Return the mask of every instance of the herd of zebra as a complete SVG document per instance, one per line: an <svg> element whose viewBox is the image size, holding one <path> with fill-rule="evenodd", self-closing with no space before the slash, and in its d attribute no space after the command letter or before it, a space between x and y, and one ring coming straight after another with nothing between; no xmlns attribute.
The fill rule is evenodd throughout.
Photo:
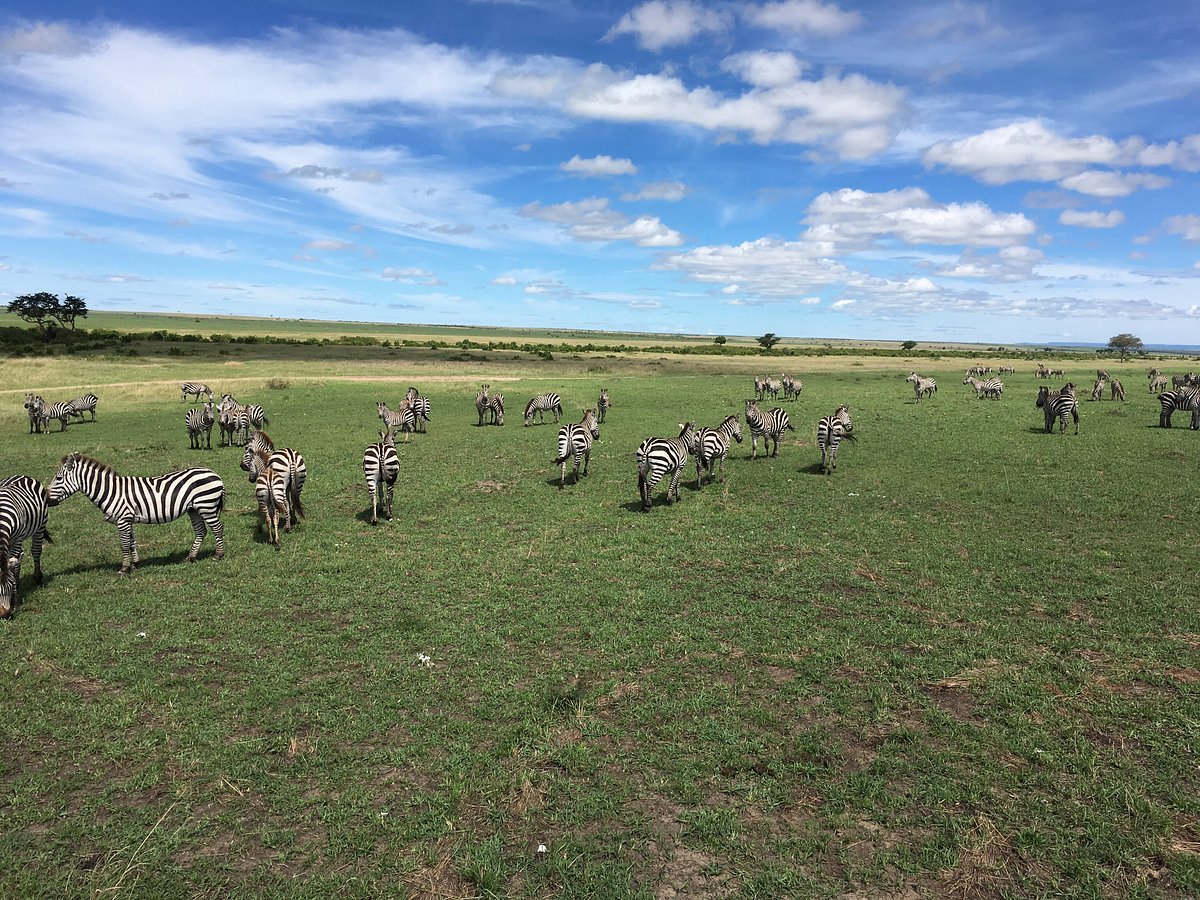
<svg viewBox="0 0 1200 900"><path fill-rule="evenodd" d="M71 418L77 418L83 421L85 414L90 413L90 421L95 421L98 398L93 394L89 393L69 401L49 403L40 396L32 393L26 393L24 407L29 417L30 434L48 432L50 420L57 419L60 423L59 431L65 431Z"/></svg>

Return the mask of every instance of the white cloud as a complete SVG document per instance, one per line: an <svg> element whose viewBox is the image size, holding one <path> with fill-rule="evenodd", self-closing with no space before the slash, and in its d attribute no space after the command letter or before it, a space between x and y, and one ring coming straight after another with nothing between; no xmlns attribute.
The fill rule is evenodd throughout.
<svg viewBox="0 0 1200 900"><path fill-rule="evenodd" d="M498 276L491 280L490 284L497 286L514 286L519 283L516 278L512 276Z"/></svg>
<svg viewBox="0 0 1200 900"><path fill-rule="evenodd" d="M85 54L93 50L95 46L94 42L72 30L66 24L38 22L19 27L0 35L0 53L22 56L28 54L68 57Z"/></svg>
<svg viewBox="0 0 1200 900"><path fill-rule="evenodd" d="M634 202L644 200L657 200L671 202L677 202L683 199L688 193L689 189L685 184L675 181L664 181L645 184L637 193L625 193L620 196L621 201Z"/></svg>
<svg viewBox="0 0 1200 900"><path fill-rule="evenodd" d="M569 234L577 240L591 242L629 241L641 247L673 247L682 244L682 236L662 223L657 217L641 216L632 220L623 213L610 209L607 198L592 198L581 201L545 206L535 202L521 208L521 215L566 226Z"/></svg>
<svg viewBox="0 0 1200 900"><path fill-rule="evenodd" d="M637 174L638 170L631 160L626 158L619 159L604 155L583 159L579 155L575 155L568 161L560 165L560 169L565 172L582 177L606 177Z"/></svg>
<svg viewBox="0 0 1200 900"><path fill-rule="evenodd" d="M1170 217L1164 221L1164 226L1169 234L1179 235L1185 240L1191 242L1200 242L1200 215L1189 214Z"/></svg>
<svg viewBox="0 0 1200 900"><path fill-rule="evenodd" d="M1125 173L1110 171L1089 170L1063 179L1058 183L1061 187L1080 193L1107 198L1127 196L1140 189L1153 190L1165 188L1171 184L1170 179L1163 176L1143 173Z"/></svg>
<svg viewBox="0 0 1200 900"><path fill-rule="evenodd" d="M996 282L1013 282L1026 280L1035 276L1035 269L1045 258L1045 254L1037 249L1024 246L1013 246L1004 248L993 254L983 254L968 247L955 263L938 268L936 274L942 277L979 279Z"/></svg>
<svg viewBox="0 0 1200 900"><path fill-rule="evenodd" d="M654 51L660 50L668 46L686 44L702 32L722 32L729 26L728 18L719 12L705 8L688 0L649 0L624 15L605 35L605 40L611 40L622 34L635 35L641 47Z"/></svg>
<svg viewBox="0 0 1200 900"><path fill-rule="evenodd" d="M334 239L315 239L309 241L302 245L302 249L306 250L327 251L342 251L356 249L355 243Z"/></svg>
<svg viewBox="0 0 1200 900"><path fill-rule="evenodd" d="M435 278L434 273L425 269L413 267L402 268L396 267L387 267L381 272L381 277L385 279L397 281L405 281L426 280Z"/></svg>
<svg viewBox="0 0 1200 900"><path fill-rule="evenodd" d="M768 88L785 86L798 80L808 66L790 52L750 51L737 54L725 58L721 64L722 69L738 76L748 84Z"/></svg>
<svg viewBox="0 0 1200 900"><path fill-rule="evenodd" d="M702 246L683 252L664 256L654 264L655 269L678 271L693 281L711 285L732 286L746 293L767 297L796 297L839 282L851 274L849 269L839 261L828 258L819 245L806 241L789 242L767 237L737 245Z"/></svg>
<svg viewBox="0 0 1200 900"><path fill-rule="evenodd" d="M781 2L747 6L742 11L743 18L751 24L764 28L788 32L810 33L828 37L838 36L859 27L864 22L860 13L852 11L848 12L833 4L825 4L812 0L785 0Z"/></svg>
<svg viewBox="0 0 1200 900"><path fill-rule="evenodd" d="M1118 210L1112 210L1107 212L1093 211L1065 210L1060 214L1059 222L1064 225L1092 228L1112 228L1122 224L1126 221L1124 214Z"/></svg>

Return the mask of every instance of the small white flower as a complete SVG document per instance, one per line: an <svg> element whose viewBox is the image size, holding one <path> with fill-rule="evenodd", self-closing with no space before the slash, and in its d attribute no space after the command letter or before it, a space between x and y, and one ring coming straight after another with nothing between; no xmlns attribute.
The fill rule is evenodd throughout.
<svg viewBox="0 0 1200 900"><path fill-rule="evenodd" d="M383 810L377 814L381 820L389 815L389 810Z"/></svg>
<svg viewBox="0 0 1200 900"><path fill-rule="evenodd" d="M859 496L859 494L854 492L850 492L849 494L848 492L848 496L855 497Z"/></svg>
<svg viewBox="0 0 1200 900"><path fill-rule="evenodd" d="M539 855L543 855L547 853L549 848L544 844L539 844L535 852Z"/></svg>
<svg viewBox="0 0 1200 900"><path fill-rule="evenodd" d="M433 666L432 658L428 655L424 653L417 653L417 662L429 669Z"/></svg>
<svg viewBox="0 0 1200 900"><path fill-rule="evenodd" d="M144 639L147 637L147 633L143 631L139 632L138 632L136 636L140 639Z"/></svg>

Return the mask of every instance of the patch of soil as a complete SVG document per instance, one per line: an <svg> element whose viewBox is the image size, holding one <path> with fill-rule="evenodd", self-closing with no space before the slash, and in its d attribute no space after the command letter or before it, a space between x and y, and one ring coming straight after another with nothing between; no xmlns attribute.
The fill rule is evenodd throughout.
<svg viewBox="0 0 1200 900"><path fill-rule="evenodd" d="M655 900L669 900L673 898L693 898L705 900L730 896L737 890L738 882L732 872L724 871L714 856L699 850L678 846L670 859L666 861L654 887Z"/></svg>

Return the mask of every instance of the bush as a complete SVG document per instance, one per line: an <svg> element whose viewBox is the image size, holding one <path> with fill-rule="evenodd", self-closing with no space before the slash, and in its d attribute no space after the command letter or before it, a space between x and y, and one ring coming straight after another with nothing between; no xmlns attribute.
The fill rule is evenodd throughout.
<svg viewBox="0 0 1200 900"><path fill-rule="evenodd" d="M284 379L276 378L270 378L265 383L265 388L269 390L284 390L290 388L291 382Z"/></svg>

